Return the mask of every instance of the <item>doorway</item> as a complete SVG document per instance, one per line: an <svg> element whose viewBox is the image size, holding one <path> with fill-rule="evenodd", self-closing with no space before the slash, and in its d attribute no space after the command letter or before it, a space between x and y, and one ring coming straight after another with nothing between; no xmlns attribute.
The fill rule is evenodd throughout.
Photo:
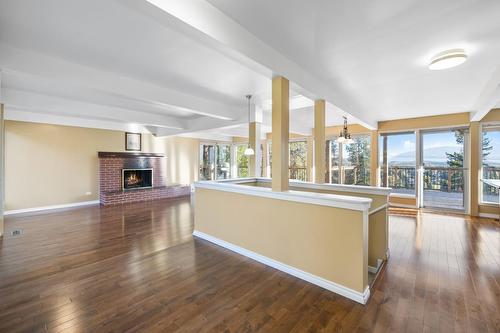
<svg viewBox="0 0 500 333"><path fill-rule="evenodd" d="M449 130L421 131L421 143L420 194L421 206L425 207L461 211L465 211L467 206L468 190L468 169L466 168L468 159L467 145L465 144L468 140L468 131L465 127Z"/></svg>

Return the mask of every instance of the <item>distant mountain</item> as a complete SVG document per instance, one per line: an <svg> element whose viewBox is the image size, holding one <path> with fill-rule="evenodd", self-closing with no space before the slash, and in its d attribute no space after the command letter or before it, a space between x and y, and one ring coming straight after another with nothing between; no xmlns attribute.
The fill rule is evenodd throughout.
<svg viewBox="0 0 500 333"><path fill-rule="evenodd" d="M446 152L450 153L458 151L458 148L455 146L445 146L441 147L437 147L429 148L424 150L424 160L435 165L446 165L447 160L446 157ZM415 152L409 151L390 157L390 164L405 165L413 164L415 161ZM494 166L500 166L500 151L491 152L488 156L488 164Z"/></svg>

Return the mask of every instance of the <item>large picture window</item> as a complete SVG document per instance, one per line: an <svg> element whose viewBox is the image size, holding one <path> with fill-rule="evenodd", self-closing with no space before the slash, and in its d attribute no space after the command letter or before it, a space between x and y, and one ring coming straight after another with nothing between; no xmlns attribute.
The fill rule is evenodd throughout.
<svg viewBox="0 0 500 333"><path fill-rule="evenodd" d="M482 179L500 179L500 124L495 126L483 126L482 137ZM482 202L489 203L493 203L497 204L499 201L499 195L498 190L486 184L482 184Z"/></svg>
<svg viewBox="0 0 500 333"><path fill-rule="evenodd" d="M407 132L405 133L391 133L381 134L379 140L379 152L380 178L380 185L386 187L391 187L393 193L408 194L415 195L416 175L416 136L414 132Z"/></svg>
<svg viewBox="0 0 500 333"><path fill-rule="evenodd" d="M307 181L307 145L306 141L289 141L289 178L292 179L304 181ZM267 159L268 163L267 168L267 173L268 177L272 177L272 142L268 141L268 148Z"/></svg>
<svg viewBox="0 0 500 333"><path fill-rule="evenodd" d="M349 144L339 143L335 139L327 140L327 179L330 183L358 185L370 185L370 155L371 151L370 144L370 135L357 135L352 138L354 142Z"/></svg>

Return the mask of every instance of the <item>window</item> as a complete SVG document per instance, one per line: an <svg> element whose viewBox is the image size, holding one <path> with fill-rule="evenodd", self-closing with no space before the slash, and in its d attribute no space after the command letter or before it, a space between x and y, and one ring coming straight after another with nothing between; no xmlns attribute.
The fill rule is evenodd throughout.
<svg viewBox="0 0 500 333"><path fill-rule="evenodd" d="M353 139L354 142L350 144L341 143L342 149L342 154L343 184L364 185L370 185L370 136L354 136Z"/></svg>
<svg viewBox="0 0 500 333"><path fill-rule="evenodd" d="M268 144L267 155L267 174L266 176L268 177L272 177L272 142L270 141L266 144Z"/></svg>
<svg viewBox="0 0 500 333"><path fill-rule="evenodd" d="M495 126L483 126L482 135L482 179L500 179L500 125ZM489 203L499 203L499 195L498 190L486 184L482 184L482 202Z"/></svg>
<svg viewBox="0 0 500 333"><path fill-rule="evenodd" d="M231 145L227 144L223 144L221 145L217 145L217 157L216 162L217 160L216 173L216 179L227 179L231 177Z"/></svg>
<svg viewBox="0 0 500 333"><path fill-rule="evenodd" d="M248 156L244 155L244 152L247 147L247 144L240 144L236 146L236 155L237 173L237 177L240 178L244 177L248 177L249 173L248 164Z"/></svg>
<svg viewBox="0 0 500 333"><path fill-rule="evenodd" d="M352 137L354 142L350 144L338 143L335 139L327 140L327 179L330 183L364 185L370 185L370 135L357 135Z"/></svg>
<svg viewBox="0 0 500 333"><path fill-rule="evenodd" d="M289 144L289 178L292 179L304 181L307 181L307 145L306 141L290 141Z"/></svg>
<svg viewBox="0 0 500 333"><path fill-rule="evenodd" d="M199 178L201 180L205 180L226 179L231 177L231 144L200 144L200 155Z"/></svg>
<svg viewBox="0 0 500 333"><path fill-rule="evenodd" d="M199 178L201 180L214 180L215 156L215 145L211 144L200 144L200 155Z"/></svg>
<svg viewBox="0 0 500 333"><path fill-rule="evenodd" d="M381 186L387 187L391 187L393 193L397 193L415 195L416 165L416 136L414 132L407 132L405 133L393 133L381 134L379 140L379 148L380 182Z"/></svg>
<svg viewBox="0 0 500 333"><path fill-rule="evenodd" d="M289 178L292 179L304 181L307 181L307 145L306 141L289 141ZM267 159L268 163L267 170L268 177L272 177L272 142L268 141Z"/></svg>

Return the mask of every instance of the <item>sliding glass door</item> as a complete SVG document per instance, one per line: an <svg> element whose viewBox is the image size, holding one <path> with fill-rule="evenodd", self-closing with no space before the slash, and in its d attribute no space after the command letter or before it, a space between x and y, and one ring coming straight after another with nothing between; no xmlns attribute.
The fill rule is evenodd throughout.
<svg viewBox="0 0 500 333"><path fill-rule="evenodd" d="M422 198L421 200L423 207L429 207L459 210L465 210L467 193L466 188L466 177L468 176L467 169L463 166L467 166L466 159L465 142L467 142L468 132L466 129L454 129L456 130L436 131L425 131L421 132L421 136L422 170Z"/></svg>

